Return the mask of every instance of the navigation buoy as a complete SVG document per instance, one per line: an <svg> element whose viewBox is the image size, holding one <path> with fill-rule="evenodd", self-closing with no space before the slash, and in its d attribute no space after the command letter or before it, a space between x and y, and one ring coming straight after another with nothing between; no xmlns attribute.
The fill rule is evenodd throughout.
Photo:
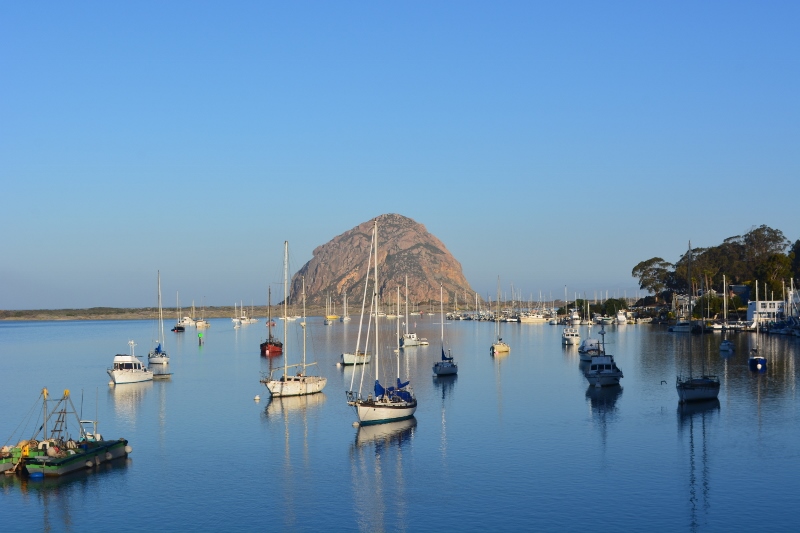
<svg viewBox="0 0 800 533"><path fill-rule="evenodd" d="M355 421L354 421L352 425L352 426L356 428L359 427L359 422Z"/></svg>
<svg viewBox="0 0 800 533"><path fill-rule="evenodd" d="M115 384L113 380L112 380L110 381L109 381L108 385L110 386L114 386Z"/></svg>
<svg viewBox="0 0 800 533"><path fill-rule="evenodd" d="M260 401L260 395L256 395L253 400L257 402Z"/></svg>

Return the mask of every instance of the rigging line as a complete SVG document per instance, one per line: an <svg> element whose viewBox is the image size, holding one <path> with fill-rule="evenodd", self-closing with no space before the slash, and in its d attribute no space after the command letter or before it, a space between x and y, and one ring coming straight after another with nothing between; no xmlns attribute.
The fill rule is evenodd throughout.
<svg viewBox="0 0 800 533"><path fill-rule="evenodd" d="M34 409L38 409L39 400L38 398L32 406L30 410L27 414L27 418L23 418L23 419L17 427L8 438L8 439L4 445L8 445L12 438L17 432L24 423L26 428L33 414ZM42 398L42 393L40 393L39 398Z"/></svg>

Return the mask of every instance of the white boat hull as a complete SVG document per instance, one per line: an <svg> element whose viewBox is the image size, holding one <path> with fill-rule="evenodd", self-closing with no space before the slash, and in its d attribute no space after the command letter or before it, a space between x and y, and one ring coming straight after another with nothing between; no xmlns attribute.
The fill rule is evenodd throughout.
<svg viewBox="0 0 800 533"><path fill-rule="evenodd" d="M162 355L158 356L148 357L148 363L151 364L168 364L169 362L169 356L165 355Z"/></svg>
<svg viewBox="0 0 800 533"><path fill-rule="evenodd" d="M140 370L117 370L109 369L107 372L115 384L122 384L144 382L153 380L153 373L146 369Z"/></svg>
<svg viewBox="0 0 800 533"><path fill-rule="evenodd" d="M346 365L365 364L370 363L371 358L371 354L359 354L357 355L353 353L342 353L341 358L341 364Z"/></svg>
<svg viewBox="0 0 800 533"><path fill-rule="evenodd" d="M268 380L265 384L269 392L272 397L298 396L318 393L326 386L327 378L316 376L286 376L285 380L282 378L278 380Z"/></svg>
<svg viewBox="0 0 800 533"><path fill-rule="evenodd" d="M413 402L380 402L366 401L357 403L356 408L359 421L362 425L376 424L386 422L400 420L409 418L413 416L417 407L417 403L415 399Z"/></svg>

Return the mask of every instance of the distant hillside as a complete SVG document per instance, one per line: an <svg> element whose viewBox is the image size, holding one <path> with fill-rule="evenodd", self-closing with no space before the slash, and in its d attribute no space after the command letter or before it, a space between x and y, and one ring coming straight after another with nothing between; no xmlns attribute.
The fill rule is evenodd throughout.
<svg viewBox="0 0 800 533"><path fill-rule="evenodd" d="M439 302L439 288L442 283L445 293L445 302L452 300L455 291L461 300L466 293L471 302L474 292L463 275L461 265L452 255L441 241L426 230L424 226L411 219L398 214L385 214L363 223L313 250L313 258L292 277L290 304L300 303L302 289L302 278L305 277L306 299L309 305L324 305L327 295L336 302L336 309L340 312L344 292L348 297L349 311L354 314L361 304L374 220L378 221L379 291L385 306L396 301L396 287L401 286L401 299L405 293L405 278L408 277L409 302L420 303L430 301Z"/></svg>

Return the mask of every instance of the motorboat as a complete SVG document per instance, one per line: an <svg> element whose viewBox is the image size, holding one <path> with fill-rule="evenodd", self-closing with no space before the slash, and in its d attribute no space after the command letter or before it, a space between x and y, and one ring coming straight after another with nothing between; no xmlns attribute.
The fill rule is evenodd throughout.
<svg viewBox="0 0 800 533"><path fill-rule="evenodd" d="M605 331L601 329L600 334L602 339L600 348L601 354L591 356L590 363L584 372L584 375L590 384L596 387L619 385L620 379L624 377L622 372L617 366L612 355L605 352L604 339Z"/></svg>
<svg viewBox="0 0 800 533"><path fill-rule="evenodd" d="M565 345L576 345L580 343L580 334L577 328L571 327L565 327L562 333L562 343Z"/></svg>
<svg viewBox="0 0 800 533"><path fill-rule="evenodd" d="M120 354L115 355L112 368L106 369L114 384L136 383L153 380L153 374L134 353L135 342L131 340L127 343L130 347L130 355Z"/></svg>
<svg viewBox="0 0 800 533"><path fill-rule="evenodd" d="M580 361L587 362L591 361L592 356L602 354L602 347L599 339L592 338L582 339L578 349Z"/></svg>

